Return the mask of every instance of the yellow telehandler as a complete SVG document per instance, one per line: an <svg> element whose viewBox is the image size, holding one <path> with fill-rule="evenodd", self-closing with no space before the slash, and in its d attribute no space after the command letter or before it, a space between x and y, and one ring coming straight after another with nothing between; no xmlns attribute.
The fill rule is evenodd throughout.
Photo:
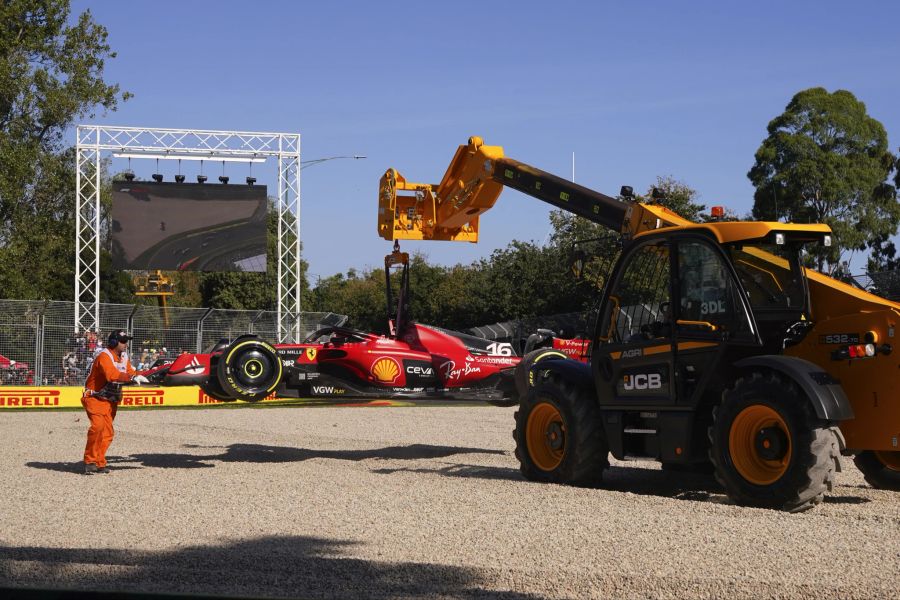
<svg viewBox="0 0 900 600"><path fill-rule="evenodd" d="M512 188L622 233L624 247L604 286L588 364L571 359L523 360L520 368L526 370L514 434L522 473L531 480L582 485L599 484L610 452L618 459L651 458L675 468L710 463L730 498L737 503L799 512L815 505L832 486L841 453L851 454L871 486L900 490L900 354L893 351L900 314L900 305L802 267L803 246L833 243L828 225L772 222L692 222L661 206L636 201L626 186L615 199L504 156L503 148L473 137L459 149L439 185L409 183L392 168L379 181L378 233L385 239L478 241L478 216L492 207L504 187Z"/></svg>

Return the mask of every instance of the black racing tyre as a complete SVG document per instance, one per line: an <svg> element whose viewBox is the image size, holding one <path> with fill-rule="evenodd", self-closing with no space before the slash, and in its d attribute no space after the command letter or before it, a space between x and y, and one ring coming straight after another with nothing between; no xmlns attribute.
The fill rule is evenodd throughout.
<svg viewBox="0 0 900 600"><path fill-rule="evenodd" d="M262 400L274 391L282 377L282 365L274 348L267 343L257 338L246 338L238 340L223 351L217 366L218 382L226 395L236 399L251 402Z"/></svg>
<svg viewBox="0 0 900 600"><path fill-rule="evenodd" d="M540 348L530 352L525 355L515 369L514 378L516 389L520 398L524 398L531 386L530 381L530 372L532 367L539 362L548 359L565 359L569 358L563 352L550 348Z"/></svg>
<svg viewBox="0 0 900 600"><path fill-rule="evenodd" d="M866 481L874 488L900 491L900 451L864 451L854 456L854 463L863 474Z"/></svg>
<svg viewBox="0 0 900 600"><path fill-rule="evenodd" d="M236 400L236 398L226 394L220 383L217 373L216 374L212 374L204 381L200 385L203 392L207 395L216 400L226 402L232 402Z"/></svg>
<svg viewBox="0 0 900 600"><path fill-rule="evenodd" d="M578 388L558 375L553 375L549 380L540 382L523 397L515 415L516 425L513 435L516 442L515 454L519 461L522 474L529 480L589 487L596 486L602 481L602 471L609 466L608 457L609 452L602 423L599 407L593 394Z"/></svg>
<svg viewBox="0 0 900 600"><path fill-rule="evenodd" d="M729 497L738 504L797 512L808 509L821 502L825 492L832 489L834 476L839 457L839 443L830 423L815 417L811 404L795 383L775 373L762 374L757 372L746 378L739 379L732 388L723 392L722 404L713 411L713 425L708 429L711 443L710 458L715 467L716 478L724 486Z"/></svg>

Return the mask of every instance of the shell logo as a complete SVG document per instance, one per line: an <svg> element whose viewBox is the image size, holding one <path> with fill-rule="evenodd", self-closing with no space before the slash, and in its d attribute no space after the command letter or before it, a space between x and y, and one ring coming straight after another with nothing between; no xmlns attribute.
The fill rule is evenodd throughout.
<svg viewBox="0 0 900 600"><path fill-rule="evenodd" d="M400 367L396 360L386 357L381 357L373 363L371 372L378 381L385 383L394 383L400 374Z"/></svg>

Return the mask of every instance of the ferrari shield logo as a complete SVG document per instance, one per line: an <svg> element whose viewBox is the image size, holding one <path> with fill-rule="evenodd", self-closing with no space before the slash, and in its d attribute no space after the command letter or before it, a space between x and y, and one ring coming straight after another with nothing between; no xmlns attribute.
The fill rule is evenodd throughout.
<svg viewBox="0 0 900 600"><path fill-rule="evenodd" d="M315 360L317 353L317 348L311 347L309 347L305 349L306 358L311 362Z"/></svg>

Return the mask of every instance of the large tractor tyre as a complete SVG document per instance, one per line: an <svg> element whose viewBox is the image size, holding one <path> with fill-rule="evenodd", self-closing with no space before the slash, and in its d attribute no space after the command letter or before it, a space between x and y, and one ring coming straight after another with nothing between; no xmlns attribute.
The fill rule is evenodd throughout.
<svg viewBox="0 0 900 600"><path fill-rule="evenodd" d="M233 345L224 350L217 365L218 382L226 395L238 400L254 402L264 399L274 391L282 378L282 365L274 348L263 340L252 338L239 340Z"/></svg>
<svg viewBox="0 0 900 600"><path fill-rule="evenodd" d="M854 463L864 476L865 480L874 488L900 491L900 451L864 451L854 456Z"/></svg>
<svg viewBox="0 0 900 600"><path fill-rule="evenodd" d="M593 395L576 387L557 374L532 388L521 400L519 410L515 413L516 429L512 432L516 443L515 454L519 461L522 474L529 480L589 487L598 485L602 479L602 471L608 467L608 448L598 406Z"/></svg>
<svg viewBox="0 0 900 600"><path fill-rule="evenodd" d="M520 399L524 398L533 384L530 380L530 376L531 368L536 364L541 361L549 359L567 359L568 357L561 351L550 348L540 348L530 352L525 355L515 369L514 378L516 389Z"/></svg>
<svg viewBox="0 0 900 600"><path fill-rule="evenodd" d="M713 423L709 430L711 444L710 458L715 467L716 478L724 486L729 497L738 504L800 512L822 502L824 492L832 490L834 475L839 459L839 443L830 423L816 418L809 401L794 383L775 374L753 373L750 378L738 380L733 388L724 392L722 404L714 410Z"/></svg>

